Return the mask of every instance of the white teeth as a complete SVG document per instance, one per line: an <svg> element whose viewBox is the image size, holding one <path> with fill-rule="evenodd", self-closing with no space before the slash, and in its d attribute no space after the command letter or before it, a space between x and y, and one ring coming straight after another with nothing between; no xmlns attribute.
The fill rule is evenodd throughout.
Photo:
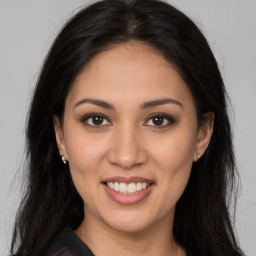
<svg viewBox="0 0 256 256"><path fill-rule="evenodd" d="M142 190L146 189L146 188L150 185L145 182L130 183L128 184L124 183L112 182L107 182L107 186L111 189L112 189L120 193L127 194L133 194Z"/></svg>
<svg viewBox="0 0 256 256"><path fill-rule="evenodd" d="M120 183L120 186L119 191L122 193L127 193L128 189L128 187L126 183Z"/></svg>
<svg viewBox="0 0 256 256"><path fill-rule="evenodd" d="M142 184L143 183L139 182L137 184L137 191L141 191L143 188L142 189Z"/></svg>
<svg viewBox="0 0 256 256"><path fill-rule="evenodd" d="M137 190L137 185L134 183L130 183L128 186L128 193L135 193Z"/></svg>
<svg viewBox="0 0 256 256"><path fill-rule="evenodd" d="M115 182L114 185L114 189L115 191L119 191L120 187L119 183L117 182Z"/></svg>

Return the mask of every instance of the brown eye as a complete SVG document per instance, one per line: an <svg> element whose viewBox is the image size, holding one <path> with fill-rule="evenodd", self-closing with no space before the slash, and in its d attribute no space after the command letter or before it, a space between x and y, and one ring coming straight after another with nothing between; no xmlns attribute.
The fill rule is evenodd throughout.
<svg viewBox="0 0 256 256"><path fill-rule="evenodd" d="M111 124L105 117L98 114L99 115L95 114L91 114L93 115L89 115L82 119L82 122L88 126L94 127L99 126L99 127L104 126L112 125Z"/></svg>
<svg viewBox="0 0 256 256"><path fill-rule="evenodd" d="M152 118L152 120L153 124L157 126L161 126L164 122L164 118L162 117L156 117Z"/></svg>
<svg viewBox="0 0 256 256"><path fill-rule="evenodd" d="M104 118L102 117L97 116L90 118L92 119L92 123L95 125L101 125L103 122Z"/></svg>
<svg viewBox="0 0 256 256"><path fill-rule="evenodd" d="M174 118L168 115L164 114L158 114L153 116L147 121L146 126L160 127L158 128L165 127L166 127L176 122Z"/></svg>

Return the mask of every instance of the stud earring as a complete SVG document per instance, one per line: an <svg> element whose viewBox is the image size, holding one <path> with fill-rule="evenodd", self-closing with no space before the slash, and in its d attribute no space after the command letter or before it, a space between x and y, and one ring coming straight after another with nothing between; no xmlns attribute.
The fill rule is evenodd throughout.
<svg viewBox="0 0 256 256"><path fill-rule="evenodd" d="M64 156L62 156L62 160L65 165L67 163L66 160Z"/></svg>
<svg viewBox="0 0 256 256"><path fill-rule="evenodd" d="M199 153L198 152L197 155L198 161L201 157Z"/></svg>

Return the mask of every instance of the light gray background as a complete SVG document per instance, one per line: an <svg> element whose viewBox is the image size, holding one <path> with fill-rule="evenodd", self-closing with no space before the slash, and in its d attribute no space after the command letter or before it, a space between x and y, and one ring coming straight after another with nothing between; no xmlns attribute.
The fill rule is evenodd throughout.
<svg viewBox="0 0 256 256"><path fill-rule="evenodd" d="M75 0L52 0L36 1L28 0L18 1L0 0L0 133L0 250L0 255L6 255L9 247L13 221L20 197L19 186L20 175L16 175L16 180L12 182L24 155L24 129L27 109L28 109L30 96L43 60L54 37L63 24L72 14L75 10L89 1ZM255 116L256 108L255 98L256 90L256 19L255 15L256 7L256 0L175 0L169 1L189 15L201 28L208 39L217 59L233 105L234 113L232 120L234 131L234 140L238 166L241 175L242 185L242 192L238 202L236 221L237 230L242 247L248 256L256 256L256 187L255 183L256 177L255 165L256 153L256 120Z"/></svg>

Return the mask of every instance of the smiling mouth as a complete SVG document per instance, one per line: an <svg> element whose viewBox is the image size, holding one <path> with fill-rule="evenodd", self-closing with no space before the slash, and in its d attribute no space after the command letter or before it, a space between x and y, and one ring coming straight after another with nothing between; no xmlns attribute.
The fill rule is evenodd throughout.
<svg viewBox="0 0 256 256"><path fill-rule="evenodd" d="M147 188L151 185L151 183L143 182L136 182L131 183L115 182L105 182L104 184L110 189L122 194L135 194L146 189Z"/></svg>
<svg viewBox="0 0 256 256"><path fill-rule="evenodd" d="M104 186L106 194L114 201L119 204L124 205L133 205L138 203L142 201L150 195L152 191L155 186L155 182L152 180L147 179L142 177L138 177L134 176L132 177L114 176L116 177L111 177L103 180L102 183Z"/></svg>

